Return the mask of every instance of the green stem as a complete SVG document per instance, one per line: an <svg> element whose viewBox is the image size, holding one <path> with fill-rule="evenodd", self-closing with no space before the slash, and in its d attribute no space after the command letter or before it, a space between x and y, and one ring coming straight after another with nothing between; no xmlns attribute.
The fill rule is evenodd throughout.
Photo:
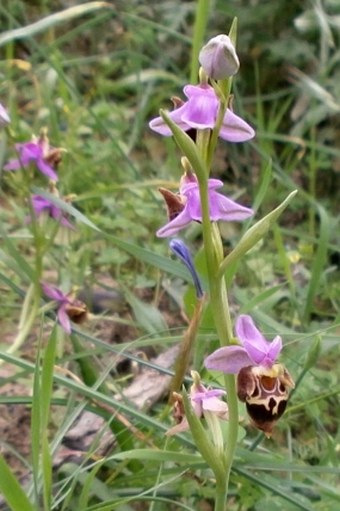
<svg viewBox="0 0 340 511"><path fill-rule="evenodd" d="M218 112L215 126L211 134L211 138L208 150L207 163L207 167L210 168L212 163L213 156L214 156L218 140L219 133L220 131L228 104L232 83L232 77L225 80L220 81L219 84L215 84L215 90L220 99Z"/></svg>
<svg viewBox="0 0 340 511"><path fill-rule="evenodd" d="M234 375L230 374L226 374L224 378L225 382L225 387L227 392L228 400L229 417L228 428L228 432L226 444L225 455L224 462L225 460L225 478L227 489L229 485L229 479L237 443L238 435L239 420L238 401L236 387L236 383Z"/></svg>
<svg viewBox="0 0 340 511"><path fill-rule="evenodd" d="M203 130L197 130L196 135L196 144L201 156L203 161L208 161L209 159L209 153L208 155L210 145L211 131L210 129L205 129ZM207 170L209 176L210 173L210 166L207 166Z"/></svg>
<svg viewBox="0 0 340 511"><path fill-rule="evenodd" d="M315 129L311 129L311 138L312 142L311 147L311 151L309 161L309 193L313 200L316 200L316 189L317 167L315 145ZM316 237L315 236L315 212L312 203L309 208L309 233L312 238Z"/></svg>
<svg viewBox="0 0 340 511"><path fill-rule="evenodd" d="M228 486L225 480L221 480L217 479L216 482L216 487L215 500L214 511L225 511L226 507L227 496Z"/></svg>
<svg viewBox="0 0 340 511"><path fill-rule="evenodd" d="M227 292L224 279L216 279L216 272L211 279L211 306L213 311L215 324L221 346L225 346L230 345L233 336ZM225 465L225 484L228 489L230 473L236 447L238 435L239 414L238 407L238 402L235 377L233 374L224 374L224 382L227 394L228 400L229 418L224 461Z"/></svg>
<svg viewBox="0 0 340 511"><path fill-rule="evenodd" d="M36 318L38 311L39 307L40 293L36 291L36 286L32 284L27 293L24 305L22 311L22 315L20 319L19 326L19 330L18 334L11 345L6 351L6 353L11 354L15 353L23 344L25 340L30 332ZM3 362L3 360L0 360L0 366Z"/></svg>
<svg viewBox="0 0 340 511"><path fill-rule="evenodd" d="M210 223L208 191L208 179L200 179L199 183L202 213L203 235L206 257L209 283L211 307L217 332L221 346L225 346L230 345L232 338L232 327L227 292L224 279L217 278L218 270L223 259L223 251L221 237L216 224ZM229 423L224 461L225 467L225 478L223 484L219 482L219 489L216 494L215 511L224 510L222 506L226 499L231 468L237 441L238 431L238 404L235 379L234 375L225 375L224 380L228 398L229 416Z"/></svg>
<svg viewBox="0 0 340 511"><path fill-rule="evenodd" d="M30 178L29 173L23 172L23 181L26 193L28 207L29 207L31 222L31 228L36 252L35 255L35 271L30 286L27 291L21 313L18 329L18 333L10 347L5 351L9 354L12 354L19 350L25 341L33 326L39 310L41 294L40 285L40 280L42 272L42 265L44 237L40 231L31 199L30 188ZM0 361L0 365L4 362Z"/></svg>

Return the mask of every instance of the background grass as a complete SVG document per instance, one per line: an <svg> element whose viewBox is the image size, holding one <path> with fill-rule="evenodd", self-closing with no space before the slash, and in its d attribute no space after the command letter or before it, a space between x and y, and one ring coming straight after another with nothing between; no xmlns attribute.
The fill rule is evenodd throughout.
<svg viewBox="0 0 340 511"><path fill-rule="evenodd" d="M170 96L180 96L191 70L191 42L197 2L120 1L97 6L76 16L64 11L60 23L48 16L71 6L71 2L6 0L0 4L0 101L8 107L13 122L1 136L1 163L13 154L13 143L27 140L46 125L52 145L66 148L60 172L60 194L77 194L73 204L77 230L67 245L59 241L48 251L43 264L44 276L49 276L67 290L73 284L84 290L102 289L108 297L104 333L98 316L74 332L70 341L53 331L49 341L45 338L51 322L47 315L42 328L37 323L19 353L6 354L8 339L15 337L26 293L36 274L36 253L25 218L27 214L26 189L19 174L2 174L0 196L1 245L0 250L2 357L10 371L1 378L4 390L21 382L29 391L13 397L5 392L0 396L2 407L25 405L32 408L32 453L25 459L11 446L13 476L4 464L1 489L11 509L106 510L150 510L208 509L215 492L211 474L195 451L189 434L165 441L164 432L171 424L166 403L157 403L151 412L138 411L134 406L117 398L129 381L114 370L123 355L143 366L153 364L135 353L147 345L157 352L180 341L185 322L180 318L181 295L188 277L181 266L170 259L167 245L153 233L165 220L164 208L157 189L159 185L176 188L181 172L178 152L172 141L152 134L146 124L163 107L171 107ZM268 441L248 427L241 438L232 475L229 510L308 510L337 511L339 499L339 373L338 368L340 324L339 213L340 160L339 139L339 6L337 1L216 1L210 6L206 38L228 30L234 16L238 17L238 50L242 68L235 81L235 110L256 128L257 138L250 144L221 145L215 159L214 174L224 180L228 194L258 207L257 219L269 212L294 188L300 192L273 231L239 263L232 288L233 312L250 312L269 338L280 332L285 341L284 360L298 384L285 415L277 427L274 440ZM52 472L51 462L67 430L86 407L106 419L81 461L64 463ZM210 313L205 314L199 338L207 353L215 346ZM105 457L96 453L100 439L108 429L116 435L116 445ZM223 225L226 251L239 239L240 226ZM193 249L199 245L200 233L195 226L184 234ZM123 324L122 344L112 344L111 326ZM29 478L20 479L15 459L24 464ZM55 363L60 369L54 371L53 387L48 372ZM33 185L44 189L45 181L37 176ZM121 422L122 414L137 430ZM45 19L38 31L31 24ZM184 302L190 308L190 289ZM205 273L198 255L197 266ZM19 493L18 482L26 489Z"/></svg>

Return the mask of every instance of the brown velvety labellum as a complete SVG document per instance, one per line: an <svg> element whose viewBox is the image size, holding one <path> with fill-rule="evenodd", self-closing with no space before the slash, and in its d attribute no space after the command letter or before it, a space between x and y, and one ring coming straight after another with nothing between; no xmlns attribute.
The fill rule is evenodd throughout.
<svg viewBox="0 0 340 511"><path fill-rule="evenodd" d="M269 411L263 403L259 405L246 403L247 412L253 423L255 427L264 432L268 437L271 436L273 428L276 422L283 414L286 408L287 400L282 400L277 404L274 398L271 398L268 403L269 407ZM273 411L277 406L277 413L273 413Z"/></svg>
<svg viewBox="0 0 340 511"><path fill-rule="evenodd" d="M247 412L254 426L264 432L267 436L271 436L273 428L276 422L283 414L286 408L289 394L288 387L294 387L294 383L285 367L280 364L274 364L271 368L267 368L260 366L249 366L241 369L237 378L237 391L239 399L246 403Z"/></svg>

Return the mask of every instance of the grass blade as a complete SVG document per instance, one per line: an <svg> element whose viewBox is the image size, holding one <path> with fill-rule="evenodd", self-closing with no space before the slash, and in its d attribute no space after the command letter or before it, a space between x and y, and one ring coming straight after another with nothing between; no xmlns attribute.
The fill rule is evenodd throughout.
<svg viewBox="0 0 340 511"><path fill-rule="evenodd" d="M0 47L14 40L28 38L58 25L63 24L73 19L103 8L108 8L112 9L112 5L107 2L95 1L97 2L90 2L80 5L71 7L62 11L50 15L40 20L25 27L22 27L4 32L0 37Z"/></svg>
<svg viewBox="0 0 340 511"><path fill-rule="evenodd" d="M318 246L316 251L311 270L311 276L305 302L305 306L303 316L303 320L305 324L307 323L313 306L313 301L317 292L325 264L327 260L328 244L330 237L331 228L329 217L324 208L318 203L318 208L320 221Z"/></svg>
<svg viewBox="0 0 340 511"><path fill-rule="evenodd" d="M35 509L30 502L22 488L8 466L4 459L0 453L0 492L4 497L12 511L35 511Z"/></svg>

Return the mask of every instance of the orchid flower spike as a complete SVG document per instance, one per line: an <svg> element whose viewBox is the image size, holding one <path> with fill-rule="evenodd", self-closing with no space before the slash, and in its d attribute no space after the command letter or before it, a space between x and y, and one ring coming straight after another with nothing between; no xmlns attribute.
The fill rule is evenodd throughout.
<svg viewBox="0 0 340 511"><path fill-rule="evenodd" d="M157 237L166 237L175 235L182 229L186 227L193 221L202 222L202 214L199 188L196 176L193 174L185 174L181 181L179 195L165 189L160 190L168 206L168 212L169 222L156 232ZM223 186L223 182L216 179L208 179L208 192L210 215L211 222L222 221L242 221L253 215L253 210L239 204L216 191Z"/></svg>
<svg viewBox="0 0 340 511"><path fill-rule="evenodd" d="M191 274L194 284L196 291L197 298L200 299L203 297L203 291L199 276L195 268L193 260L190 252L187 246L182 240L178 239L172 239L169 244L170 249L178 256L188 269Z"/></svg>
<svg viewBox="0 0 340 511"><path fill-rule="evenodd" d="M205 83L198 85L185 85L184 92L188 99L180 106L169 113L169 117L184 131L194 130L214 129L217 119L220 102L214 90L210 85ZM230 142L243 142L251 139L256 135L252 127L228 108L226 112L218 135L223 139ZM171 136L172 132L162 117L155 117L149 124L151 129L164 136Z"/></svg>

